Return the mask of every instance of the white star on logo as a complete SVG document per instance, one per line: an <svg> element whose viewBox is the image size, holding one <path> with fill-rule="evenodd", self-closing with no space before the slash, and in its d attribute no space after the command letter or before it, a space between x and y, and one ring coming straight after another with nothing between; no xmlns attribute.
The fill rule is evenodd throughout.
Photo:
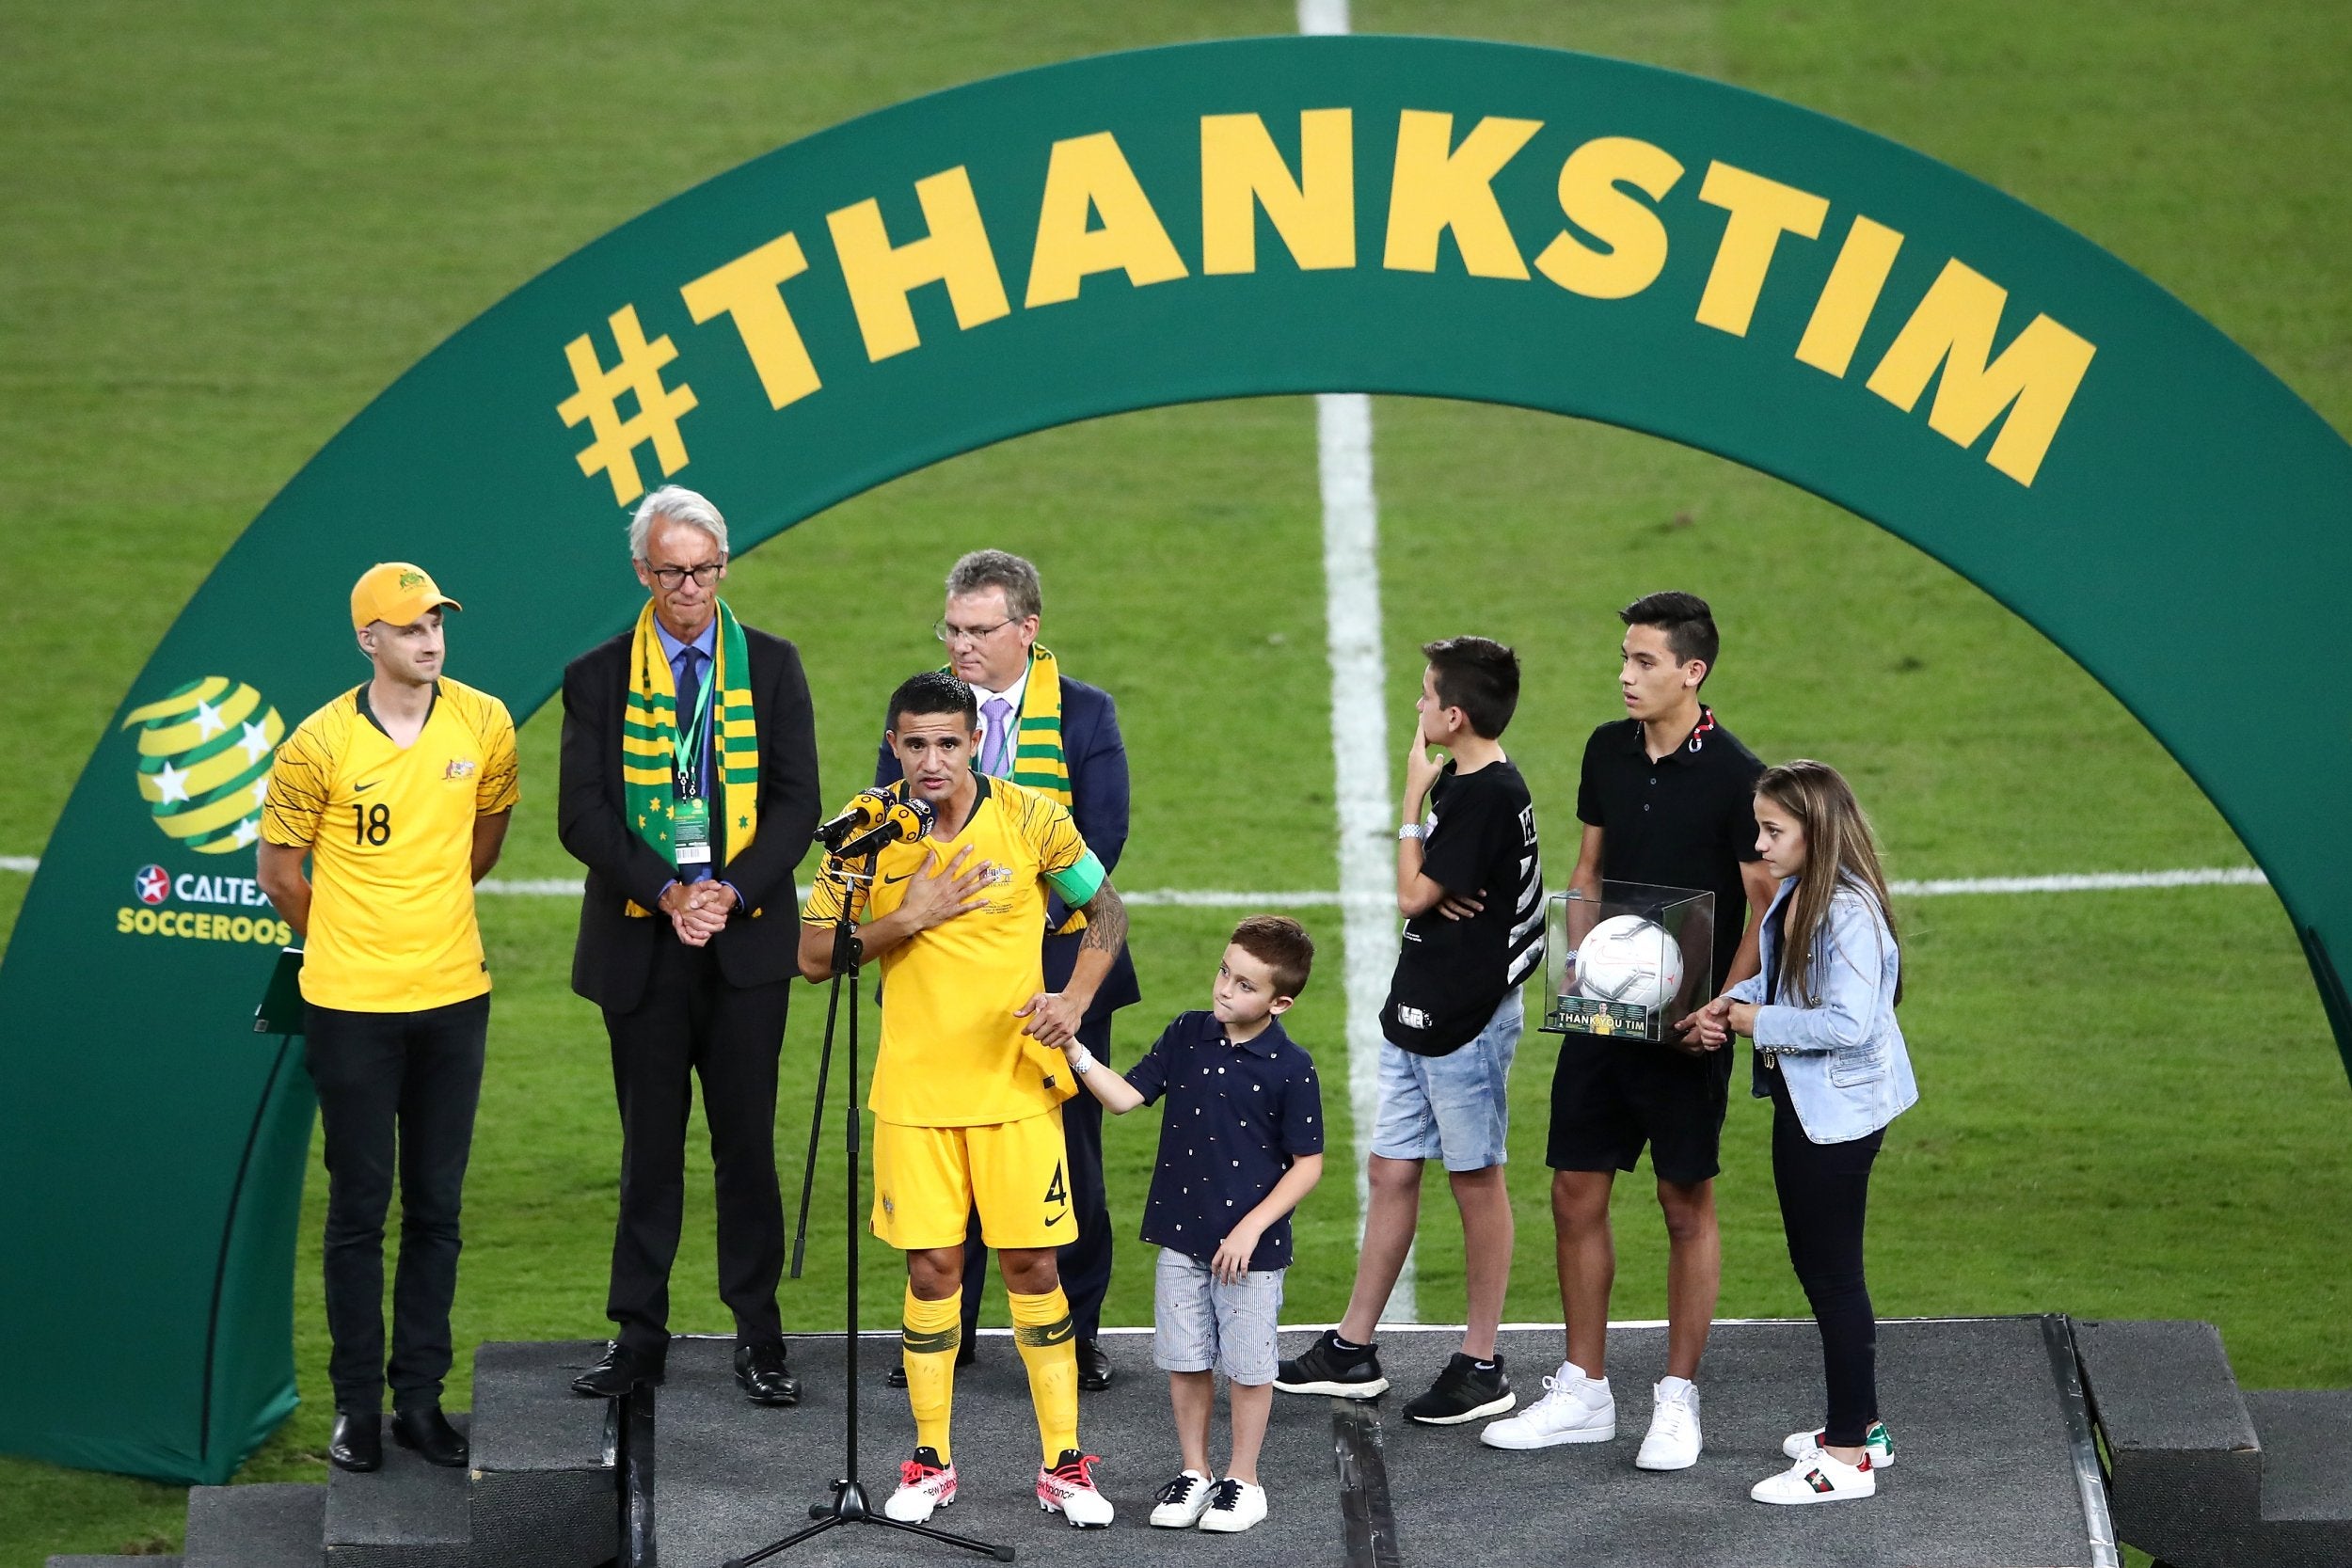
<svg viewBox="0 0 2352 1568"><path fill-rule="evenodd" d="M199 740L203 739L225 730L227 725L214 707L207 703L199 702L197 707L195 718L199 732Z"/></svg>
<svg viewBox="0 0 2352 1568"><path fill-rule="evenodd" d="M252 819L248 818L239 821L233 836L235 844L241 847L252 844L258 836L258 831Z"/></svg>
<svg viewBox="0 0 2352 1568"><path fill-rule="evenodd" d="M268 780L265 778L255 781L251 787L255 807L261 807L266 803Z"/></svg>
<svg viewBox="0 0 2352 1568"><path fill-rule="evenodd" d="M255 761L270 750L270 744L262 726L249 721L243 724L241 739L238 744L245 751L248 763Z"/></svg>
<svg viewBox="0 0 2352 1568"><path fill-rule="evenodd" d="M160 803L187 802L188 795L183 773L176 770L167 762L156 776Z"/></svg>

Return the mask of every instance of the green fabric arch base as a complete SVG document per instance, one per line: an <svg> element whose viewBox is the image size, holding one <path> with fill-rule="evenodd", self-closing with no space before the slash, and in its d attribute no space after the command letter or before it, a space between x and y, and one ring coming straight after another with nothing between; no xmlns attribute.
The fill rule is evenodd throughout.
<svg viewBox="0 0 2352 1568"><path fill-rule="evenodd" d="M223 1481L292 1407L290 1260L311 1108L297 1045L250 1033L275 928L249 885L255 791L271 743L348 677L347 586L383 553L422 561L468 600L467 676L529 712L554 691L565 658L627 624L641 596L612 546L623 505L669 474L720 499L744 548L870 486L956 453L1064 421L1180 401L1343 389L1493 401L1612 422L1707 450L1818 493L1935 555L2048 635L2124 701L2212 797L2271 877L2303 940L2341 1045L2352 1027L2331 954L2352 953L2352 844L2312 808L2352 776L2352 727L2308 702L2352 678L2352 635L2335 599L2352 574L2352 449L2271 374L2153 283L2056 223L1928 158L1809 112L1707 81L1565 52L1403 38L1242 40L1087 59L975 84L883 110L756 159L628 223L517 291L413 368L299 472L235 545L167 635L74 788L0 967L1 1342L30 1350L0 1388L0 1448L83 1465L186 1481ZM2265 624L2297 626L2307 682L2251 690L2231 678L2251 606ZM250 632L255 604L292 608L262 644Z"/></svg>

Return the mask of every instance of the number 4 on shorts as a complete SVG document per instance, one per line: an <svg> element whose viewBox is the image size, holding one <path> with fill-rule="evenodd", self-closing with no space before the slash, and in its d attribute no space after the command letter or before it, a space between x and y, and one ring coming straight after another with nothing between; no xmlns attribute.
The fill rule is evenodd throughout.
<svg viewBox="0 0 2352 1568"><path fill-rule="evenodd" d="M1043 1200L1046 1207L1064 1206L1068 1203L1062 1165L1057 1162Z"/></svg>

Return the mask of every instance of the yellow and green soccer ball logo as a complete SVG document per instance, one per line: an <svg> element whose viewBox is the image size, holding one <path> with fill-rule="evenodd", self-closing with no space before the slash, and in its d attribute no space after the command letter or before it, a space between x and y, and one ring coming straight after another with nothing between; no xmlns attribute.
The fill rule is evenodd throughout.
<svg viewBox="0 0 2352 1568"><path fill-rule="evenodd" d="M217 675L202 677L129 713L122 727L137 731L137 785L158 826L169 837L200 853L223 854L247 847L257 840L272 755L286 728L281 717L254 688Z"/></svg>

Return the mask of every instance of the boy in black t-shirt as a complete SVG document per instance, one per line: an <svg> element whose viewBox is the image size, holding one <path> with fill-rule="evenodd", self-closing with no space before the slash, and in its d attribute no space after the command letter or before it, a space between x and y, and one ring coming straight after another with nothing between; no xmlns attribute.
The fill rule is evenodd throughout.
<svg viewBox="0 0 2352 1568"><path fill-rule="evenodd" d="M1427 644L1419 719L1406 761L1406 822L1398 833L1397 904L1408 920L1384 1014L1378 1109L1368 1168L1369 1204L1359 1267L1345 1318L1297 1359L1284 1362L1275 1386L1288 1392L1370 1399L1387 1389L1373 1337L1414 1237L1423 1162L1442 1158L1464 1225L1467 1324L1462 1345L1428 1390L1406 1404L1406 1414L1422 1424L1453 1425L1511 1409L1516 1402L1495 1345L1508 1275L1514 1227L1503 1180L1508 1119L1507 1076L1523 1024L1519 986L1542 960L1545 909L1534 812L1524 781L1498 744L1518 699L1519 667L1512 649L1483 638L1462 637ZM1428 757L1433 747L1452 753L1442 768Z"/></svg>
<svg viewBox="0 0 2352 1568"><path fill-rule="evenodd" d="M1614 1256L1609 1201L1615 1171L1634 1169L1646 1146L1669 1237L1667 1374L1653 1389L1653 1416L1635 1465L1650 1471L1688 1468L1701 1451L1697 1375L1719 1288L1722 1262L1713 1196L1731 1056L1685 1034L1666 1042L1566 1035L1556 1066L1548 1141L1567 1355L1540 1402L1481 1433L1488 1446L1518 1449L1612 1439L1616 1407L1603 1367ZM1684 592L1650 594L1625 609L1620 687L1627 718L1598 727L1585 748L1578 804L1583 832L1572 886L1597 900L1604 879L1713 891L1715 922L1710 955L1715 992L1757 971L1757 923L1777 884L1758 863L1752 788L1763 767L1698 698L1720 647L1707 602ZM1581 937L1577 909L1571 904L1570 943Z"/></svg>

